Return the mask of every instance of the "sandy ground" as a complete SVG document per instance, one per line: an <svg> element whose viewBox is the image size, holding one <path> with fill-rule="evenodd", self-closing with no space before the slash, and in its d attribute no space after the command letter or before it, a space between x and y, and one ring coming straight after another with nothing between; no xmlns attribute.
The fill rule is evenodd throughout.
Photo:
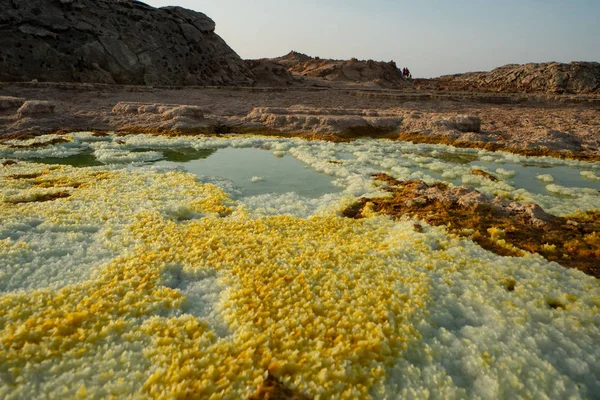
<svg viewBox="0 0 600 400"><path fill-rule="evenodd" d="M340 138L368 135L417 141L446 143L460 146L507 150L530 155L545 154L593 160L600 160L600 96L554 96L427 92L413 90L390 90L356 86L273 88L164 88L42 83L16 84L0 83L0 137L12 137L27 134L37 135L58 130L125 130L174 133L271 132ZM477 123L463 126L455 122L466 116ZM24 101L35 101L31 107L22 106ZM11 101L1 101L3 97L17 97ZM36 101L48 101L38 107Z"/></svg>

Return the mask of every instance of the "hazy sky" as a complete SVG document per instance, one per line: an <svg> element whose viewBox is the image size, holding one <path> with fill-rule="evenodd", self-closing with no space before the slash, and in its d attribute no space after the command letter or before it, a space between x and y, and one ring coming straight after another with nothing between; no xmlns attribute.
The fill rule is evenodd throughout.
<svg viewBox="0 0 600 400"><path fill-rule="evenodd" d="M282 0L147 0L148 4L155 6L177 5L203 12L216 21L216 32L243 58L279 57L293 50L323 58L393 60L401 67L408 66L415 77L428 77L469 71L486 70L510 63L557 61L600 61L600 0L335 0L307 0L290 2Z"/></svg>

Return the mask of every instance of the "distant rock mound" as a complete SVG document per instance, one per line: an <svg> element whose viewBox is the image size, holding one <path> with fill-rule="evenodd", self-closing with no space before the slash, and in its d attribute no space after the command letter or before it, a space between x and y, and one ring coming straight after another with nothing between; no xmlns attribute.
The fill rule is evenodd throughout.
<svg viewBox="0 0 600 400"><path fill-rule="evenodd" d="M247 66L253 74L256 79L256 84L259 86L268 86L275 87L295 85L301 83L301 80L294 78L292 74L282 65L272 61L269 59L258 59L256 60L244 60Z"/></svg>
<svg viewBox="0 0 600 400"><path fill-rule="evenodd" d="M442 76L435 79L423 79L414 81L421 88L443 90L462 91L501 92L526 93L538 93L561 94L565 93L578 94L600 94L600 63L594 62L573 62L568 64L553 62L539 64L533 63L521 65L515 64L506 65L495 69L489 72L472 72L463 74Z"/></svg>
<svg viewBox="0 0 600 400"><path fill-rule="evenodd" d="M0 0L0 81L29 81L72 82L147 85L206 85L251 84L255 78L243 61L215 32L215 23L204 14L179 7L154 8L135 0Z"/></svg>
<svg viewBox="0 0 600 400"><path fill-rule="evenodd" d="M371 60L358 60L354 58L349 60L343 60L321 59L317 57L313 57L293 51L282 57L272 59L270 60L283 66L291 73L295 76L317 78L337 82L364 83L368 82L377 84L384 87L402 87L410 85L404 78L394 62L379 62Z"/></svg>

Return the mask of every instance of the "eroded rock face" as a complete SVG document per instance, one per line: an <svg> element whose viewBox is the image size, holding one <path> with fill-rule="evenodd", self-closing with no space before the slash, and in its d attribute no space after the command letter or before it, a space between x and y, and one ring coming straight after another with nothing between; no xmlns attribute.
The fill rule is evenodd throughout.
<svg viewBox="0 0 600 400"><path fill-rule="evenodd" d="M30 81L73 82L146 85L205 85L250 84L254 81L253 75L235 52L214 32L215 23L204 14L179 7L167 7L156 9L138 1L121 0L0 0L0 81Z"/></svg>
<svg viewBox="0 0 600 400"><path fill-rule="evenodd" d="M395 131L400 127L403 118L393 114L371 110L351 109L314 109L293 107L289 108L256 108L246 117L245 122L260 124L265 127L286 132L306 132L347 134L360 136L361 132L367 134L379 133L383 134Z"/></svg>
<svg viewBox="0 0 600 400"><path fill-rule="evenodd" d="M583 94L600 93L600 63L594 62L573 62L568 64L555 62L551 63L533 63L522 65L512 64L497 68L489 72L472 72L463 74L443 76L437 79L425 80L417 80L417 85L423 87L447 90L509 92L542 93L560 94L565 93L579 93Z"/></svg>
<svg viewBox="0 0 600 400"><path fill-rule="evenodd" d="M198 106L191 105L155 104L132 102L119 102L113 107L111 120L113 124L117 125L122 129L133 128L137 130L144 129L149 132L156 131L171 131L194 130L205 129L216 122L204 118L205 110Z"/></svg>
<svg viewBox="0 0 600 400"><path fill-rule="evenodd" d="M295 76L319 78L329 81L359 83L371 82L384 87L402 87L411 85L404 78L394 62L381 62L370 60L359 60L355 59L347 60L336 60L315 58L293 51L282 57L270 60L283 66Z"/></svg>

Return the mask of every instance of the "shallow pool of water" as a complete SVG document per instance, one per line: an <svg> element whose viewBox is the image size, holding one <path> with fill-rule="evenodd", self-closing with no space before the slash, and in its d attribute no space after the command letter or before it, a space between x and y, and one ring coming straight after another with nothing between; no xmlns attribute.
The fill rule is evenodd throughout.
<svg viewBox="0 0 600 400"><path fill-rule="evenodd" d="M324 194L337 192L341 190L332 185L332 178L315 170L290 156L276 157L270 151L254 148L225 148L217 150L208 157L185 161L160 161L153 163L159 166L182 167L188 172L202 176L216 176L228 179L243 189L243 193L249 196L270 193L286 193L293 192L306 197L319 197Z"/></svg>
<svg viewBox="0 0 600 400"><path fill-rule="evenodd" d="M66 157L51 157L37 158L33 161L46 164L53 164L68 165L76 167L81 167L100 166L105 164L99 161L98 161L94 154L92 150L86 150L81 153Z"/></svg>
<svg viewBox="0 0 600 400"><path fill-rule="evenodd" d="M507 170L511 170L517 173L514 177L505 179L513 183L516 188L524 188L533 193L547 194L546 183L538 179L538 175L551 175L553 179L552 183L566 187L588 188L600 190L600 181L592 181L581 176L580 173L590 169L579 168L571 166L551 166L543 165L539 166L535 165L526 165L514 163L504 163L500 166ZM497 163L478 160L469 164L474 167L483 167L489 169L493 174L495 169L499 167Z"/></svg>
<svg viewBox="0 0 600 400"><path fill-rule="evenodd" d="M279 194L294 192L302 196L314 199L328 193L338 193L353 185L352 195L361 196L369 191L369 183L358 184L353 177L360 176L364 180L370 180L370 173L386 172L399 179L413 179L440 180L457 186L470 185L488 195L505 195L518 189L525 189L528 193L563 200L573 197L587 196L593 200L600 195L600 181L593 178L600 175L600 165L596 163L579 163L537 158L515 157L502 153L492 153L470 149L457 149L434 146L364 140L332 146L319 143L292 143L288 140L236 139L225 145L212 140L180 139L170 142L160 138L131 136L97 143L79 142L81 153L61 158L59 154L75 150L77 139L67 145L57 145L54 152L42 149L44 155L13 153L5 150L6 156L51 164L64 164L78 167L99 166L106 164L137 165L152 165L181 168L195 175L229 179L240 189L243 197L270 193ZM482 178L474 177L470 170L476 168L484 169L502 181L494 185ZM582 171L592 171L591 178L582 176ZM333 179L340 179L338 188L332 184ZM531 201L532 197L526 194L524 198Z"/></svg>

